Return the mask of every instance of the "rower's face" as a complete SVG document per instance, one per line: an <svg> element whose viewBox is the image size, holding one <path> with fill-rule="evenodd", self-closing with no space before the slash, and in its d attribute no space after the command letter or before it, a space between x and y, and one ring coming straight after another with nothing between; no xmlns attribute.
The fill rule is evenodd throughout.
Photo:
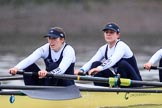
<svg viewBox="0 0 162 108"><path fill-rule="evenodd" d="M48 40L49 45L50 43L50 48L55 51L56 51L56 52L60 50L64 42L64 38L59 38L61 37L55 38L49 37L47 38Z"/></svg>
<svg viewBox="0 0 162 108"><path fill-rule="evenodd" d="M112 30L106 30L105 32L104 30L104 35L106 42L108 42L110 44L116 42L120 35L120 34Z"/></svg>

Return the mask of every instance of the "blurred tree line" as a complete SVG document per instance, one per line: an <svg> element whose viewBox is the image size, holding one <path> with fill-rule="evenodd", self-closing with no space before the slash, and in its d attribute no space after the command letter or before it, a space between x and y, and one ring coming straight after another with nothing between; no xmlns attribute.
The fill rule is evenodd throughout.
<svg viewBox="0 0 162 108"><path fill-rule="evenodd" d="M136 43L137 39L141 43L146 43L147 46L150 42L158 44L157 39L162 33L162 0L0 0L0 48L11 49L15 46L15 49L19 46L30 44L36 47L40 45L43 41L42 36L47 33L47 32L50 27L57 26L63 27L67 35L67 39L72 43L76 41L78 46L83 45L87 45L98 46L104 43L104 39L102 38L103 34L101 30L106 23L111 22L116 22L120 26L122 38L129 40L128 43ZM149 37L154 37L156 38L151 38L148 42ZM97 43L95 42L97 39Z"/></svg>
<svg viewBox="0 0 162 108"><path fill-rule="evenodd" d="M81 3L85 4L91 1L95 2L106 3L110 1L108 0L0 0L0 5L9 5L7 4L21 5L28 3L43 4L50 2L51 3L68 4L73 3Z"/></svg>

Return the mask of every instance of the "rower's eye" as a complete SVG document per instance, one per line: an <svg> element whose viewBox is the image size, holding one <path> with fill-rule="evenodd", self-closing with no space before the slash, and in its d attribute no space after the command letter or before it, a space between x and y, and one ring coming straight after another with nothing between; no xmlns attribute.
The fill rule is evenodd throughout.
<svg viewBox="0 0 162 108"><path fill-rule="evenodd" d="M116 32L114 31L105 31L106 34L114 34Z"/></svg>

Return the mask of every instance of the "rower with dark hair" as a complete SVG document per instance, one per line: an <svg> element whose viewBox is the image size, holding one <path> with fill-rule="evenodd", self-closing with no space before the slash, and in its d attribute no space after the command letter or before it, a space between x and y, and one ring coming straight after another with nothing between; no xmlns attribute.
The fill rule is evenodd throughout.
<svg viewBox="0 0 162 108"><path fill-rule="evenodd" d="M120 29L117 24L113 23L109 23L101 30L104 32L104 36L105 40L107 43L99 48L95 55L84 65L78 70L75 70L75 74L86 73L91 75L95 73L94 77L113 77L120 73L120 78L128 78L133 80L137 80L141 81L142 79L138 69L135 57L132 51L127 44L120 40L120 33L121 33ZM94 82L95 85L105 86L109 86L109 84L98 83ZM110 70L112 69L113 71Z"/></svg>
<svg viewBox="0 0 162 108"><path fill-rule="evenodd" d="M73 85L75 81L71 80L57 79L56 78L48 77L46 78L47 73L49 72L53 74L69 74L73 75L74 73L74 66L76 57L75 56L75 52L73 48L69 45L65 43L65 33L62 28L58 27L54 27L49 30L48 34L43 37L47 38L48 43L47 43L34 51L33 53L19 63L14 67L10 69L9 70L10 73L14 75L16 74L18 70L23 70L27 72L33 72L38 73L39 77L34 75L32 76L30 76L24 75L24 80L26 85L43 85L52 86L50 85L59 86L64 86ZM44 60L46 68L45 70L41 70L36 64L35 62L41 58Z"/></svg>

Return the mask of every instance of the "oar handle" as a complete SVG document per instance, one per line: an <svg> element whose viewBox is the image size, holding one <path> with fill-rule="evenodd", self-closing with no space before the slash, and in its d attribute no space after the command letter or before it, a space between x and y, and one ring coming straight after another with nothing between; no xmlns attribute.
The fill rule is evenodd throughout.
<svg viewBox="0 0 162 108"><path fill-rule="evenodd" d="M157 66L151 66L150 70L151 69L156 70L158 69Z"/></svg>
<svg viewBox="0 0 162 108"><path fill-rule="evenodd" d="M38 76L38 73L36 72L26 72L23 70L19 70L19 72L18 70L16 74L22 75L26 74L24 75L30 75L28 76L34 75Z"/></svg>
<svg viewBox="0 0 162 108"><path fill-rule="evenodd" d="M21 70L19 70L19 72L18 70L16 74L18 74L23 75L25 71Z"/></svg>
<svg viewBox="0 0 162 108"><path fill-rule="evenodd" d="M152 65L150 69L157 70L162 70L162 67L153 66Z"/></svg>

